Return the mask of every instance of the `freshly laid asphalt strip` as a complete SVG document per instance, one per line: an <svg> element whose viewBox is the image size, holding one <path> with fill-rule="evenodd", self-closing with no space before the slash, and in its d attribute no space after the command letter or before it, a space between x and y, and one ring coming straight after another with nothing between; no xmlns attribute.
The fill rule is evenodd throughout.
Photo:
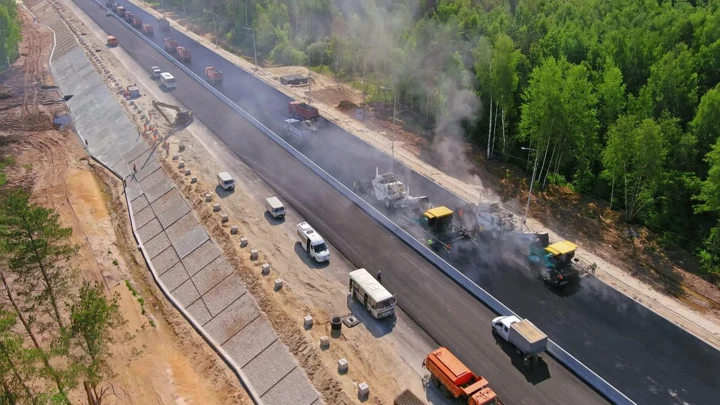
<svg viewBox="0 0 720 405"><path fill-rule="evenodd" d="M306 218L346 256L359 267L384 270L383 283L398 296L402 307L431 336L457 354L476 372L485 376L508 404L602 404L608 402L548 356L544 356L538 372L526 376L513 363L519 360L498 346L490 330L490 321L495 315L456 284L440 274L438 270L340 194L208 92L179 69L168 68L177 79L178 87L174 92L207 126L234 150L252 168L277 190L281 197ZM85 11L108 32L118 37L123 47L143 65L157 64L162 56L112 18L106 18L103 10L83 2L79 2Z"/></svg>
<svg viewBox="0 0 720 405"><path fill-rule="evenodd" d="M680 401L701 404L720 393L714 377L720 374L720 353L698 339L620 293L590 277L583 278L576 289L558 294L551 291L530 274L523 257L518 256L516 261L504 259L491 260L486 255L469 262L452 261L453 265L519 314L529 318L560 345L631 398L639 403L676 403ZM188 66L202 78L205 66L215 66L224 71L224 82L220 90L275 132L280 133L287 113L288 97L251 76L234 65L173 29L169 34L160 32L155 19L133 5L120 0L125 7L155 27L154 42L162 46L163 38L170 36L192 51L193 61ZM353 180L370 178L378 165L382 171L391 169L390 158L329 122L325 127L314 135L314 141L301 149L307 156L346 185L352 185ZM435 205L458 206L463 202L456 196L396 162L393 170L405 177L414 194L426 194ZM157 64L165 69L172 64L158 54L151 64ZM84 8L98 7L93 3L79 0L78 4ZM119 24L113 34L128 30Z"/></svg>

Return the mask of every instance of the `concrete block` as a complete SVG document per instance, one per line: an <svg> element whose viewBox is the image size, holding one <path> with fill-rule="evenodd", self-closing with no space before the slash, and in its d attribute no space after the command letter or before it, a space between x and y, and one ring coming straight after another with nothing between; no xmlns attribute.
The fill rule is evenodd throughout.
<svg viewBox="0 0 720 405"><path fill-rule="evenodd" d="M238 233L238 229L237 225L232 225L230 231L231 234L234 235Z"/></svg>
<svg viewBox="0 0 720 405"><path fill-rule="evenodd" d="M205 196L205 202L208 202L212 201L212 194L210 193L205 193L204 198Z"/></svg>
<svg viewBox="0 0 720 405"><path fill-rule="evenodd" d="M347 373L348 369L348 361L344 358L340 358L342 359L338 360L338 372L342 374Z"/></svg>
<svg viewBox="0 0 720 405"><path fill-rule="evenodd" d="M179 152L183 152L185 149L185 145L183 144L179 144L178 148Z"/></svg>
<svg viewBox="0 0 720 405"><path fill-rule="evenodd" d="M226 213L221 213L221 222L224 223L228 222L229 220L228 214Z"/></svg>
<svg viewBox="0 0 720 405"><path fill-rule="evenodd" d="M186 177L187 176L191 175L191 169L186 169L184 173Z"/></svg>
<svg viewBox="0 0 720 405"><path fill-rule="evenodd" d="M330 340L328 336L321 336L320 339L320 348L324 350L329 348L330 344Z"/></svg>
<svg viewBox="0 0 720 405"><path fill-rule="evenodd" d="M250 260L257 260L259 256L259 252L256 249L252 249L250 252Z"/></svg>
<svg viewBox="0 0 720 405"><path fill-rule="evenodd" d="M264 263L261 268L261 274L264 275L269 275L271 268L270 264Z"/></svg>
<svg viewBox="0 0 720 405"><path fill-rule="evenodd" d="M178 154L174 154L172 160L175 161L179 160L179 156Z"/></svg>
<svg viewBox="0 0 720 405"><path fill-rule="evenodd" d="M274 286L275 290L278 290L282 288L283 284L283 280L279 278L274 280Z"/></svg>
<svg viewBox="0 0 720 405"><path fill-rule="evenodd" d="M245 237L241 237L240 240L240 247L243 248L247 246L248 244L248 239Z"/></svg>
<svg viewBox="0 0 720 405"><path fill-rule="evenodd" d="M313 324L313 319L311 315L306 315L304 318L304 326L307 330L308 329L312 328Z"/></svg>
<svg viewBox="0 0 720 405"><path fill-rule="evenodd" d="M197 183L198 180L197 177L193 176L191 179L191 184Z"/></svg>
<svg viewBox="0 0 720 405"><path fill-rule="evenodd" d="M178 168L183 169L185 167L185 163L184 161L180 161L178 165Z"/></svg>
<svg viewBox="0 0 720 405"><path fill-rule="evenodd" d="M213 212L217 212L220 211L220 204L216 204L218 203L214 204L213 205Z"/></svg>
<svg viewBox="0 0 720 405"><path fill-rule="evenodd" d="M365 382L361 382L363 383L358 384L358 396L360 399L367 398L369 394L369 387L367 383Z"/></svg>

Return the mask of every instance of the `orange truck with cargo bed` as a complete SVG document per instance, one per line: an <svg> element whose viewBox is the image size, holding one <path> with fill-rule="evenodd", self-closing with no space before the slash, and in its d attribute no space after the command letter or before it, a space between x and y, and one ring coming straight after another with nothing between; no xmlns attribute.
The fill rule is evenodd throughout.
<svg viewBox="0 0 720 405"><path fill-rule="evenodd" d="M165 50L171 54L175 54L177 51L177 47L178 47L177 43L174 39L170 38L165 38L164 40L164 44Z"/></svg>
<svg viewBox="0 0 720 405"><path fill-rule="evenodd" d="M476 375L446 348L440 347L429 354L422 364L431 374L430 380L433 384L440 387L441 391L447 396L458 399L467 399L468 405L502 405L495 392L489 387L489 383L485 378Z"/></svg>
<svg viewBox="0 0 720 405"><path fill-rule="evenodd" d="M178 55L178 59L186 63L190 63L192 59L191 51L187 48L178 46L176 49L177 55Z"/></svg>

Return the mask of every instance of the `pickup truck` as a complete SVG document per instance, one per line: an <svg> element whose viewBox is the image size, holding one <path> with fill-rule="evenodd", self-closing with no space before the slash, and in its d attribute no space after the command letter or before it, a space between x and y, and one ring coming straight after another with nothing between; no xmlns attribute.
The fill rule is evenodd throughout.
<svg viewBox="0 0 720 405"><path fill-rule="evenodd" d="M537 363L539 354L545 351L548 339L546 335L531 323L527 319L523 320L515 316L501 316L492 320L492 324L493 332L512 345L516 348L517 353L523 356L524 366L529 369L533 369Z"/></svg>

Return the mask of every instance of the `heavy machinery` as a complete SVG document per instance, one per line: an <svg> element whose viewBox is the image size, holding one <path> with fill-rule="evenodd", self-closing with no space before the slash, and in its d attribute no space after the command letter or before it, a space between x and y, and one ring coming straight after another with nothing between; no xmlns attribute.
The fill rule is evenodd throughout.
<svg viewBox="0 0 720 405"><path fill-rule="evenodd" d="M170 25L168 20L163 17L158 20L159 26L161 31L164 32L168 32L170 28Z"/></svg>
<svg viewBox="0 0 720 405"><path fill-rule="evenodd" d="M180 107L157 101L152 102L154 108L159 112L168 123L177 127L182 127L190 124L193 120L193 115L192 111L182 111ZM176 113L175 120L171 121L168 117L162 110L160 107L162 107L174 110Z"/></svg>
<svg viewBox="0 0 720 405"><path fill-rule="evenodd" d="M128 85L124 93L126 98L130 99L134 99L140 97L140 93L139 89L137 85Z"/></svg>
<svg viewBox="0 0 720 405"><path fill-rule="evenodd" d="M184 47L177 46L176 50L177 54L179 60L185 63L190 63L192 60L192 55L190 50Z"/></svg>
<svg viewBox="0 0 720 405"><path fill-rule="evenodd" d="M382 202L387 209L410 209L421 208L425 209L429 208L429 201L427 196L414 197L410 195L408 186L406 186L402 177L391 173L379 174L379 168L376 167L376 174L374 178L369 181L358 181L354 182L354 186L356 194L372 194L376 200Z"/></svg>
<svg viewBox="0 0 720 405"><path fill-rule="evenodd" d="M145 35L151 36L155 33L154 32L152 25L148 23L144 23L142 26L142 30Z"/></svg>
<svg viewBox="0 0 720 405"><path fill-rule="evenodd" d="M177 52L177 46L178 48L177 42L173 39L168 37L164 39L164 45L165 51L171 54L176 54Z"/></svg>
<svg viewBox="0 0 720 405"><path fill-rule="evenodd" d="M131 24L134 28L138 29L142 29L143 27L143 22L141 18L136 16L134 16Z"/></svg>
<svg viewBox="0 0 720 405"><path fill-rule="evenodd" d="M115 10L119 17L124 17L126 13L126 9L122 6L118 6Z"/></svg>
<svg viewBox="0 0 720 405"><path fill-rule="evenodd" d="M440 206L426 210L416 218L410 219L411 222L420 227L424 234L423 236L427 241L428 246L434 250L439 250L443 249L449 252L453 243L462 240L469 240L476 245L475 236L475 229L467 228L462 221L462 218L454 219L454 211L444 206Z"/></svg>
<svg viewBox="0 0 720 405"><path fill-rule="evenodd" d="M527 319L521 319L513 315L510 316L501 316L493 319L491 324L493 332L507 342L514 346L517 353L523 357L523 362L526 369L533 370L537 365L539 359L539 355L546 350L548 337Z"/></svg>
<svg viewBox="0 0 720 405"><path fill-rule="evenodd" d="M503 405L497 395L489 386L488 380L475 374L446 348L440 347L429 354L421 365L430 372L430 383L439 388L442 393L447 397L461 400L469 405Z"/></svg>
<svg viewBox="0 0 720 405"><path fill-rule="evenodd" d="M222 84L223 78L223 72L218 69L214 67L210 66L205 68L205 72L206 80L212 85L218 85Z"/></svg>
<svg viewBox="0 0 720 405"><path fill-rule="evenodd" d="M134 13L130 12L131 11L126 11L124 18L128 24L132 24L134 16Z"/></svg>
<svg viewBox="0 0 720 405"><path fill-rule="evenodd" d="M578 259L574 257L577 247L574 243L566 241L559 242L549 245L549 238L547 233L538 233L535 241L530 244L530 252L528 256L529 261L542 269L542 273L541 278L548 284L555 287L560 287L575 281L579 278L579 274L580 268Z"/></svg>
<svg viewBox="0 0 720 405"><path fill-rule="evenodd" d="M283 134L287 141L296 147L302 144L312 135L312 131L303 126L299 120L293 119L286 119Z"/></svg>

